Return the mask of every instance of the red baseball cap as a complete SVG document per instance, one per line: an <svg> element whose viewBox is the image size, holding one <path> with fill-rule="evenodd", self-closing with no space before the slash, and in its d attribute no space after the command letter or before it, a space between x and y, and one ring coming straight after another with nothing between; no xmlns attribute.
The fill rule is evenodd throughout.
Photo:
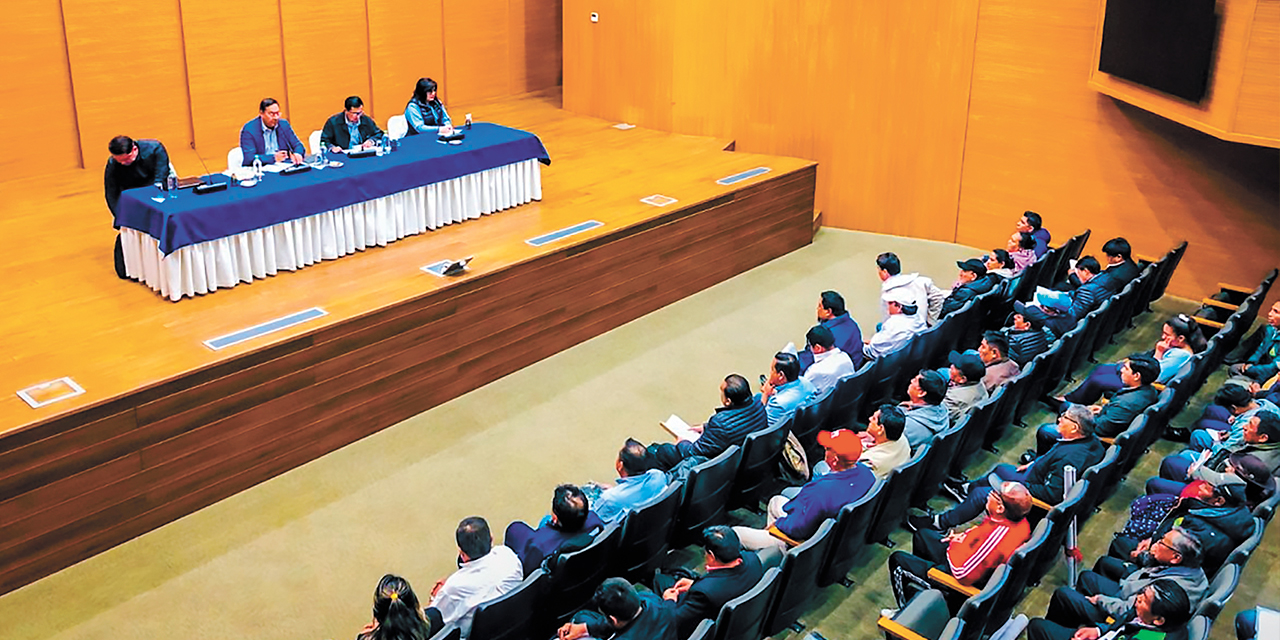
<svg viewBox="0 0 1280 640"><path fill-rule="evenodd" d="M855 462L860 458L863 448L861 437L856 433L845 428L833 431L821 431L817 437L817 443L825 448L830 450L841 460L847 463Z"/></svg>

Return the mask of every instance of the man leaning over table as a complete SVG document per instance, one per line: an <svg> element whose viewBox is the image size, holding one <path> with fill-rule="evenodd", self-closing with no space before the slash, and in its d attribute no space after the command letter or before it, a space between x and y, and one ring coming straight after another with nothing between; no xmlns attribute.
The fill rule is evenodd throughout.
<svg viewBox="0 0 1280 640"><path fill-rule="evenodd" d="M331 116L324 125L321 136L321 147L337 153L345 149L372 148L385 135L372 118L364 114L364 107L361 97L351 96L345 100L343 112Z"/></svg>
<svg viewBox="0 0 1280 640"><path fill-rule="evenodd" d="M265 98L260 103L260 115L246 123L240 133L240 146L243 155L242 166L251 166L255 158L266 164L282 162L302 163L306 148L293 130L289 122L281 117L281 109L278 101L273 98Z"/></svg>
<svg viewBox="0 0 1280 640"><path fill-rule="evenodd" d="M166 184L170 170L170 161L164 145L157 140L140 139L136 141L127 136L119 135L110 140L108 147L111 157L106 163L104 179L105 200L114 217L122 190L143 187L157 183ZM117 234L114 252L115 269L119 278L128 279L125 269L121 239Z"/></svg>

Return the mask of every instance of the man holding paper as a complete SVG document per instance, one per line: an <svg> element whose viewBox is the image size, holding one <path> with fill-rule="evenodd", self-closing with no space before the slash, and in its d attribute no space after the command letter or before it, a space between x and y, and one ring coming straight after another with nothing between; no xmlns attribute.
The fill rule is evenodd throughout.
<svg viewBox="0 0 1280 640"><path fill-rule="evenodd" d="M662 425L678 439L674 444L667 443L651 445L650 449L661 469L670 469L686 458L693 456L711 458L721 453L731 445L742 445L747 435L767 427L765 407L760 403L754 402L749 384L745 378L738 374L731 374L725 378L720 386L721 405L703 425L690 426L674 415Z"/></svg>
<svg viewBox="0 0 1280 640"><path fill-rule="evenodd" d="M385 134L371 117L365 115L362 99L358 96L350 96L345 100L343 112L331 116L324 125L321 136L321 147L335 153L348 149L360 148L365 149L372 148Z"/></svg>

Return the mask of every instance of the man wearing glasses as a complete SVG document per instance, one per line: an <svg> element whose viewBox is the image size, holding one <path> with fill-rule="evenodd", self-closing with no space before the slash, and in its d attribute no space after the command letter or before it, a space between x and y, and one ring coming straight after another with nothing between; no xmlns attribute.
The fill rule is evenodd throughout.
<svg viewBox="0 0 1280 640"><path fill-rule="evenodd" d="M330 117L324 125L321 136L321 147L335 153L350 149L366 149L371 148L380 141L384 134L373 119L365 114L362 99L357 96L349 96L344 103L344 111Z"/></svg>

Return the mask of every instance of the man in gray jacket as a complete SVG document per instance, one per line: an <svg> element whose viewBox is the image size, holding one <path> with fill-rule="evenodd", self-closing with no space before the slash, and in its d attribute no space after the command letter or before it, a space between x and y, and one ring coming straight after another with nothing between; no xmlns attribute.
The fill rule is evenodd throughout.
<svg viewBox="0 0 1280 640"><path fill-rule="evenodd" d="M942 404L947 390L947 377L938 371L930 370L922 370L911 382L908 388L909 399L900 405L905 415L906 423L904 434L911 446L913 452L921 446L932 442L935 437L951 425L947 409Z"/></svg>

